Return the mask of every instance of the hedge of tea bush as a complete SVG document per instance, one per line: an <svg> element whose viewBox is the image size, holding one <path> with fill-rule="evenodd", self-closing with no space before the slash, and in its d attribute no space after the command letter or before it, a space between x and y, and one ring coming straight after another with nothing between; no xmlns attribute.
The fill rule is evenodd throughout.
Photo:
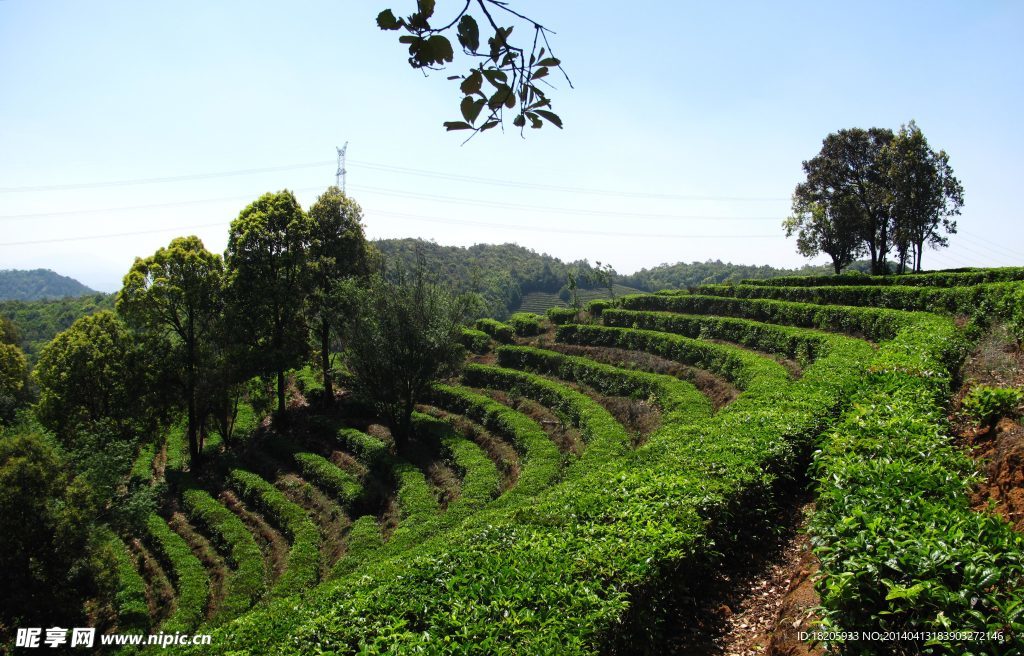
<svg viewBox="0 0 1024 656"><path fill-rule="evenodd" d="M192 631L202 622L206 608L209 586L209 579L206 571L185 540L170 528L165 520L158 515L152 514L146 519L147 543L171 579L176 593L174 610L160 626L160 630L166 633Z"/></svg>
<svg viewBox="0 0 1024 656"><path fill-rule="evenodd" d="M513 341L514 337L514 330L510 325L490 318L481 318L476 321L474 325L477 330L485 333L497 341L503 343L509 343Z"/></svg>
<svg viewBox="0 0 1024 656"><path fill-rule="evenodd" d="M270 590L270 597L285 597L298 594L314 585L318 578L320 535L316 527L303 508L288 500L282 492L260 476L242 469L232 469L228 476L228 482L250 506L260 512L291 541L286 568Z"/></svg>
<svg viewBox="0 0 1024 656"><path fill-rule="evenodd" d="M182 502L189 519L198 527L202 528L204 533L225 557L232 570L225 584L226 590L215 620L221 622L241 614L254 604L264 593L268 574L262 554L252 534L238 516L205 491L197 488L189 488L182 493Z"/></svg>
<svg viewBox="0 0 1024 656"><path fill-rule="evenodd" d="M992 282L1008 282L1024 280L1024 267L1004 267L976 269L955 272L951 271L938 271L908 274L879 276L852 272L834 276L789 276L765 279L741 279L739 284L746 285L807 287L812 286L836 286L853 285L857 286L880 285L951 287L966 286Z"/></svg>

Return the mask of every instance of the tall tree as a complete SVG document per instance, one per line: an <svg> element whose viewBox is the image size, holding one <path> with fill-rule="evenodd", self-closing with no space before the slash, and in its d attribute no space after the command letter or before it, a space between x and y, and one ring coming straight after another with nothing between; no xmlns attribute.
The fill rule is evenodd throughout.
<svg viewBox="0 0 1024 656"><path fill-rule="evenodd" d="M200 411L197 391L211 375L211 347L218 318L222 310L222 292L224 269L221 257L208 251L197 236L174 238L167 248L161 248L148 258L137 258L125 278L117 302L117 311L137 330L166 337L174 347L174 358L163 363L170 369L171 378L178 381L182 401L187 411L188 441L193 464L200 461L202 450L200 427L204 418Z"/></svg>
<svg viewBox="0 0 1024 656"><path fill-rule="evenodd" d="M826 215L836 220L855 221L871 259L873 273L883 273L887 271L886 259L893 246L894 232L892 197L882 151L894 138L891 130L880 128L861 129L853 128L827 135L818 155L802 164L807 179L796 186L793 203L808 207L818 204L825 208Z"/></svg>
<svg viewBox="0 0 1024 656"><path fill-rule="evenodd" d="M396 439L400 444L410 437L412 412L416 404L433 381L453 375L460 369L464 355L460 339L465 310L464 305L447 290L427 281L421 270L412 276L398 275L396 281L388 281L379 276L374 279L349 327L346 362L356 381L357 392L374 405L377 410L389 420Z"/></svg>
<svg viewBox="0 0 1024 656"><path fill-rule="evenodd" d="M42 351L33 373L39 388L39 399L35 412L41 423L55 432L65 444L72 442L76 433L101 424L115 427L124 436L149 429L161 409L158 396L150 391L159 387L152 379L159 375L157 362L166 356L161 342L154 340L145 343L110 311L102 311L77 320L66 330L57 335Z"/></svg>
<svg viewBox="0 0 1024 656"><path fill-rule="evenodd" d="M858 212L852 200L839 201L830 207L818 202L805 202L794 197L793 206L793 215L784 222L787 237L797 234L797 251L806 257L812 257L820 253L827 253L832 259L834 271L838 275L842 269L854 262L864 251L864 242L861 237Z"/></svg>
<svg viewBox="0 0 1024 656"><path fill-rule="evenodd" d="M225 260L228 273L228 307L233 325L241 331L253 357L252 364L264 374L276 374L278 416L283 418L285 410L285 371L299 363L306 351L306 332L302 312L309 286L307 262L312 231L309 219L291 192L285 190L277 193L267 193L245 208L231 224Z"/></svg>
<svg viewBox="0 0 1024 656"><path fill-rule="evenodd" d="M332 186L316 200L309 210L311 229L308 263L311 286L308 307L311 322L316 333L326 399L333 399L331 368L332 337L336 335L344 315L351 311L353 298L351 280L367 276L369 267L368 248L363 231L361 208L355 201L347 197L338 187Z"/></svg>
<svg viewBox="0 0 1024 656"><path fill-rule="evenodd" d="M902 127L883 152L887 177L893 196L897 251L900 257L900 272L904 270L909 251L913 258L913 271L921 271L921 262L925 243L936 248L948 246L948 239L943 233L956 234L956 222L952 217L959 215L963 202L963 187L954 174L945 151L933 151L919 127L912 121Z"/></svg>

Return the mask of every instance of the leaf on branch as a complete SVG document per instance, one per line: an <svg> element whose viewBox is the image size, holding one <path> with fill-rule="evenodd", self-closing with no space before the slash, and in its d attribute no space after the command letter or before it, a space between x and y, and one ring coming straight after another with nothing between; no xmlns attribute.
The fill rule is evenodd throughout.
<svg viewBox="0 0 1024 656"><path fill-rule="evenodd" d="M549 71L548 67L539 67L532 73L531 78L532 80L536 80L544 77L548 75Z"/></svg>
<svg viewBox="0 0 1024 656"><path fill-rule="evenodd" d="M428 39L427 43L433 61L439 64L453 61L454 53L451 43L446 37L439 35L433 35Z"/></svg>
<svg viewBox="0 0 1024 656"><path fill-rule="evenodd" d="M503 86L507 83L507 76L503 71L496 69L487 69L482 71L483 76L487 78L490 83L497 88Z"/></svg>
<svg viewBox="0 0 1024 656"><path fill-rule="evenodd" d="M559 66L561 62L556 58L552 57L540 60L537 64L538 66L551 67Z"/></svg>
<svg viewBox="0 0 1024 656"><path fill-rule="evenodd" d="M479 32L479 28L477 23L472 16L467 14L462 16L458 24L457 33L460 44L467 50L475 54L480 47Z"/></svg>
<svg viewBox="0 0 1024 656"><path fill-rule="evenodd" d="M487 122L480 127L480 131L485 131L490 129L499 125L500 121L496 120L492 120Z"/></svg>
<svg viewBox="0 0 1024 656"><path fill-rule="evenodd" d="M475 70L460 84L460 90L466 95L474 94L480 91L482 85L483 77L479 70Z"/></svg>
<svg viewBox="0 0 1024 656"><path fill-rule="evenodd" d="M473 129L473 126L468 123L460 121L456 121L452 122L445 122L443 124L447 131Z"/></svg>
<svg viewBox="0 0 1024 656"><path fill-rule="evenodd" d="M425 19L429 19L433 15L435 7L435 0L418 0L418 4L419 14Z"/></svg>
<svg viewBox="0 0 1024 656"><path fill-rule="evenodd" d="M521 128L525 126L525 116L522 114L518 114L513 120L513 126Z"/></svg>
<svg viewBox="0 0 1024 656"><path fill-rule="evenodd" d="M559 116L550 111L538 109L534 112L556 126L561 129L562 127L562 122Z"/></svg>
<svg viewBox="0 0 1024 656"><path fill-rule="evenodd" d="M398 30L404 22L397 19L390 8L385 10L380 12L377 17L377 24L381 30Z"/></svg>
<svg viewBox="0 0 1024 656"><path fill-rule="evenodd" d="M475 99L471 96L467 96L462 100L460 108L464 118L470 123L474 123L483 107L485 104L485 99Z"/></svg>

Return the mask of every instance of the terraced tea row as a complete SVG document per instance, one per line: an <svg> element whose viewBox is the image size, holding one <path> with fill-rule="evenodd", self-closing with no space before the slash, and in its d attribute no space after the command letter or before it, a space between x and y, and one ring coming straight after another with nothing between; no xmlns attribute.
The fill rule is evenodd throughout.
<svg viewBox="0 0 1024 656"><path fill-rule="evenodd" d="M464 381L472 386L499 388L539 400L579 426L588 445L579 461L563 472L563 481L531 498L511 492L463 521L457 533L450 532L401 550L401 558L377 558L338 581L325 584L307 596L297 613L276 602L227 626L219 636L228 648L293 651L299 645L346 651L367 648L444 650L429 635L459 635L489 651L555 648L587 652L623 614L627 595L701 542L711 527L742 521L736 502L765 494L794 472L794 453L808 450L810 439L839 403L843 389L857 379L855 363L867 361L871 346L849 339L854 355L828 352L819 345L819 357L796 382L779 363L744 348L658 333L691 362L697 362L744 382L747 392L712 418L709 402L686 383L538 349L509 346L499 350L499 362L585 382L603 392L624 392L627 384L639 384L667 410L679 412L678 420L667 422L640 449L632 449L626 433L594 399L554 379L501 366L467 365ZM447 385L434 394L473 410L486 422L508 414L493 399ZM551 599L555 594L559 604L519 607L512 599ZM386 628L393 617L427 630ZM531 426L526 432L534 444L543 444L542 432ZM564 333L584 333L593 328L569 326ZM447 616L441 608L462 608L458 617ZM640 336L650 331L601 329ZM817 335L819 342L831 344L841 339ZM614 582L625 571L626 586ZM470 591L487 589L486 599ZM445 581L441 590L430 581ZM692 424L681 419L689 411ZM487 580L486 589L473 582Z"/></svg>

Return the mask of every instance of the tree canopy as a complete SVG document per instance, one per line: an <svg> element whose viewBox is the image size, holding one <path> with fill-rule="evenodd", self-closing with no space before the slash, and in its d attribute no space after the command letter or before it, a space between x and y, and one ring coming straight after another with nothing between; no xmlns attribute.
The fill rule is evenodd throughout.
<svg viewBox="0 0 1024 656"><path fill-rule="evenodd" d="M818 155L802 163L806 179L797 185L793 195L793 214L784 224L787 236L797 235L797 250L808 257L823 252L830 255L837 273L863 251L870 257L872 273L888 272L888 257L895 249L900 273L905 269L908 253L913 248L915 270L921 270L922 245L944 246L948 243L941 231L955 233L956 225L949 217L960 213L963 189L950 168L946 153L932 151L915 123L911 122L896 135L887 128L847 129L827 135Z"/></svg>
<svg viewBox="0 0 1024 656"><path fill-rule="evenodd" d="M265 194L244 209L231 224L225 260L228 270L227 301L231 324L240 332L252 355L250 365L264 374L276 374L278 411L282 416L285 409L285 371L297 365L306 353L306 330L304 326L301 300L305 298L309 287L309 275L306 267L312 232L310 220L290 191Z"/></svg>
<svg viewBox="0 0 1024 656"><path fill-rule="evenodd" d="M223 263L220 256L207 251L198 236L176 238L148 258L137 258L127 275L117 301L117 311L136 329L170 341L173 356L162 363L168 370L169 378L178 382L181 400L187 411L187 434L193 462L199 461L202 446L197 434L203 417L198 406L197 390L211 375L213 334L222 310Z"/></svg>
<svg viewBox="0 0 1024 656"><path fill-rule="evenodd" d="M421 270L411 275L401 271L390 281L381 276L376 277L371 287L363 296L350 326L346 363L355 380L357 392L368 401L390 422L396 439L400 442L410 438L412 410L433 381L454 375L460 368L464 355L460 340L465 314L463 305L447 289L428 281Z"/></svg>
<svg viewBox="0 0 1024 656"><path fill-rule="evenodd" d="M363 232L361 207L355 201L349 198L337 187L332 186L316 200L309 210L311 233L308 261L310 288L307 308L311 325L316 334L326 399L333 398L331 363L332 338L338 336L344 317L351 312L352 289L351 284L357 278L364 277L369 273L372 257Z"/></svg>

